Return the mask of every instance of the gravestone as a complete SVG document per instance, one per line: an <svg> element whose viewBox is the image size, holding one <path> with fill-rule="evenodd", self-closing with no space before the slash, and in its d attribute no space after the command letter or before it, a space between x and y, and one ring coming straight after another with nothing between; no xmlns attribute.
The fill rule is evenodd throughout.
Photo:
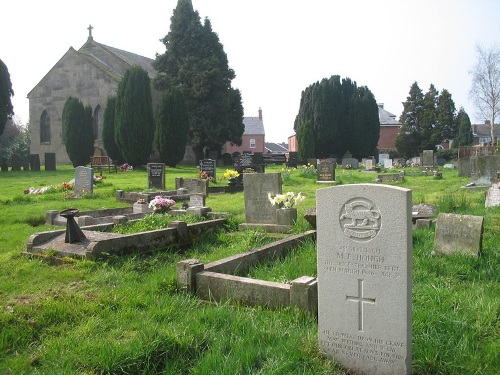
<svg viewBox="0 0 500 375"><path fill-rule="evenodd" d="M93 193L93 189L94 177L93 168L90 168L82 166L75 167L75 181L74 185L75 195L79 197L86 193Z"/></svg>
<svg viewBox="0 0 500 375"><path fill-rule="evenodd" d="M422 162L422 167L432 167L436 166L435 162L434 151L432 150L423 150L421 158Z"/></svg>
<svg viewBox="0 0 500 375"><path fill-rule="evenodd" d="M148 189L152 189L165 190L165 163L147 163L148 181Z"/></svg>
<svg viewBox="0 0 500 375"><path fill-rule="evenodd" d="M500 183L495 185L493 185L489 188L486 195L485 206L485 207L489 207L500 206Z"/></svg>
<svg viewBox="0 0 500 375"><path fill-rule="evenodd" d="M268 198L268 192L272 195L281 194L281 173L268 173L266 174L244 174L244 184L245 188L244 192L245 206L245 217L246 223L271 224L276 224L276 206L272 206Z"/></svg>
<svg viewBox="0 0 500 375"><path fill-rule="evenodd" d="M190 194L190 207L205 207L205 196L202 194Z"/></svg>
<svg viewBox="0 0 500 375"><path fill-rule="evenodd" d="M342 161L342 168L344 168L345 169L349 164L351 169L356 169L358 168L358 160L354 158L343 158Z"/></svg>
<svg viewBox="0 0 500 375"><path fill-rule="evenodd" d="M30 166L32 171L40 171L40 161L39 154L30 154L29 158L30 162Z"/></svg>
<svg viewBox="0 0 500 375"><path fill-rule="evenodd" d="M392 186L368 184L354 184L318 189L316 203L317 213L318 314L319 348L344 367L357 374L411 374L412 344L412 247L411 190Z"/></svg>
<svg viewBox="0 0 500 375"><path fill-rule="evenodd" d="M390 158L390 154L379 154L379 163L382 164L385 162L383 161Z"/></svg>
<svg viewBox="0 0 500 375"><path fill-rule="evenodd" d="M56 154L54 153L45 153L45 170L48 171L55 171L56 169Z"/></svg>
<svg viewBox="0 0 500 375"><path fill-rule="evenodd" d="M298 152L289 152L288 161L287 165L291 168L297 168L298 164Z"/></svg>
<svg viewBox="0 0 500 375"><path fill-rule="evenodd" d="M244 175L247 174L257 173L257 169L255 165L254 159L254 155L248 153L244 153L238 156L236 169L239 174L237 183L238 185L242 185L244 180Z"/></svg>
<svg viewBox="0 0 500 375"><path fill-rule="evenodd" d="M318 163L317 168L317 182L320 183L331 182L335 182L335 172L336 164L329 161L324 160L320 160Z"/></svg>
<svg viewBox="0 0 500 375"><path fill-rule="evenodd" d="M384 159L384 168L392 169L393 167L393 163L392 159Z"/></svg>
<svg viewBox="0 0 500 375"><path fill-rule="evenodd" d="M484 219L482 216L466 215L460 215L448 213L440 213L436 223L434 247L437 252L444 254L461 253L471 255L477 257L480 251L482 242L483 224Z"/></svg>
<svg viewBox="0 0 500 375"><path fill-rule="evenodd" d="M264 161L263 154L262 152L255 152L253 155L253 160L255 168L257 173L265 173L265 165Z"/></svg>
<svg viewBox="0 0 500 375"><path fill-rule="evenodd" d="M200 170L201 172L205 172L208 176L212 178L215 183L216 181L216 161L213 159L204 159L200 161Z"/></svg>
<svg viewBox="0 0 500 375"><path fill-rule="evenodd" d="M365 170L370 171L371 171L373 166L373 162L372 159L366 159L365 164Z"/></svg>
<svg viewBox="0 0 500 375"><path fill-rule="evenodd" d="M208 185L207 180L199 179L187 179L180 177L176 177L175 182L175 187L178 192L181 189L186 189L188 194L194 194L199 193L205 195L203 196L208 196L208 192L207 185Z"/></svg>

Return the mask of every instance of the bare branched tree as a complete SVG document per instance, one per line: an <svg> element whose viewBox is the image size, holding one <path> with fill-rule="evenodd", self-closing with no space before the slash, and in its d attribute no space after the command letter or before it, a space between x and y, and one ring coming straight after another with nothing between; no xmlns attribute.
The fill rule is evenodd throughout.
<svg viewBox="0 0 500 375"><path fill-rule="evenodd" d="M472 86L469 95L476 108L478 115L490 121L490 128L491 140L495 142L494 133L494 128L496 120L500 117L500 49L495 46L489 49L485 49L478 45L476 47L476 62L472 70L469 72L472 76Z"/></svg>

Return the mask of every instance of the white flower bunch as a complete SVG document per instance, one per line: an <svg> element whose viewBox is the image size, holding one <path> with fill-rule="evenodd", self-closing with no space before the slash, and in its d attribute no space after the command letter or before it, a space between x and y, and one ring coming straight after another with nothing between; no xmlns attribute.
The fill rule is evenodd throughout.
<svg viewBox="0 0 500 375"><path fill-rule="evenodd" d="M299 192L296 196L294 192L288 192L284 194L278 194L273 197L271 193L268 193L268 199L273 206L277 206L280 208L291 208L305 200L306 197Z"/></svg>

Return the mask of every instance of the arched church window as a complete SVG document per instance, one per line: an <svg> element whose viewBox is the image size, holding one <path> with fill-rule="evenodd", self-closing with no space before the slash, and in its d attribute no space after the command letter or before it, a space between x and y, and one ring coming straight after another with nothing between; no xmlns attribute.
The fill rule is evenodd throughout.
<svg viewBox="0 0 500 375"><path fill-rule="evenodd" d="M101 123L100 118L101 106L97 105L94 111L93 116L93 126L94 138L95 140L100 139L102 134L102 129L100 129L100 125Z"/></svg>
<svg viewBox="0 0 500 375"><path fill-rule="evenodd" d="M50 143L51 139L50 124L50 117L47 112L47 111L44 110L41 116L40 121L40 142L43 143Z"/></svg>

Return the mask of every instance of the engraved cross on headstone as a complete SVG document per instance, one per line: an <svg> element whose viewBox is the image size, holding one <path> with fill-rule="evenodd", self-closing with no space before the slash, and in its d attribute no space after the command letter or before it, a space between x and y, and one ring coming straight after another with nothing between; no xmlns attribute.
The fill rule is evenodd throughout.
<svg viewBox="0 0 500 375"><path fill-rule="evenodd" d="M346 300L349 301L357 302L358 304L358 329L359 331L363 331L363 319L364 303L375 304L375 299L363 297L363 281L362 279L358 279L358 296L350 296L346 295Z"/></svg>

